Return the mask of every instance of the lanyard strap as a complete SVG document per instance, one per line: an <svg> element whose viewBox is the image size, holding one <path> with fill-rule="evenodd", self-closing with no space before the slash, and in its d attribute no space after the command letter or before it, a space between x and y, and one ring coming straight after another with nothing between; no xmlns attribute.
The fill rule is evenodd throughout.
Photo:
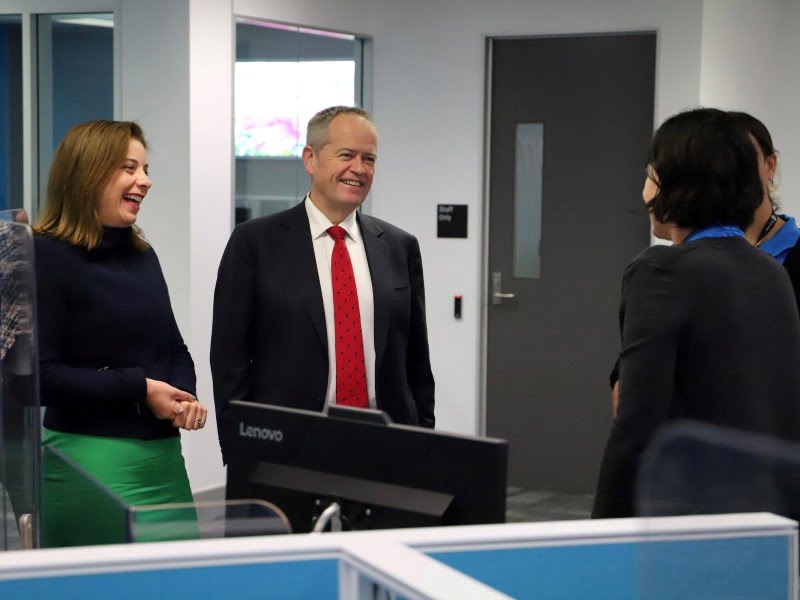
<svg viewBox="0 0 800 600"><path fill-rule="evenodd" d="M778 218L774 211L773 211L765 224L762 229L756 242L756 244L760 243L770 232L776 224Z"/></svg>

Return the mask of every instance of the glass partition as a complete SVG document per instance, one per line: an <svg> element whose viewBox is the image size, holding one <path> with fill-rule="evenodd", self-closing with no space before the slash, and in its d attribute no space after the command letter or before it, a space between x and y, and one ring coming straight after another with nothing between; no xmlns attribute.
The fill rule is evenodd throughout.
<svg viewBox="0 0 800 600"><path fill-rule="evenodd" d="M236 159L236 223L281 211L295 205L307 193L309 180L301 159L307 122L318 111L332 105L363 105L363 39L352 35L314 30L262 21L239 19L236 26L236 55L234 93L234 152Z"/></svg>
<svg viewBox="0 0 800 600"><path fill-rule="evenodd" d="M285 534L291 532L288 519L276 506L262 500L247 500L131 506L90 474L77 462L53 446L46 445L43 450L42 547L54 547L172 541Z"/></svg>
<svg viewBox="0 0 800 600"><path fill-rule="evenodd" d="M659 516L754 512L768 512L796 519L800 516L800 445L774 438L703 423L684 421L664 428L657 436L644 457L637 484L637 513L642 516Z"/></svg>
<svg viewBox="0 0 800 600"><path fill-rule="evenodd" d="M23 210L0 211L0 549L30 548L38 545L39 536L36 518L39 513L39 472L40 416L38 393L38 363L35 339L35 290L33 270L32 232L27 224L27 216Z"/></svg>
<svg viewBox="0 0 800 600"><path fill-rule="evenodd" d="M41 546L45 548L125 543L130 541L128 526L128 508L122 500L86 471L76 462L53 446L45 445L42 451L42 468L43 474L42 493Z"/></svg>
<svg viewBox="0 0 800 600"><path fill-rule="evenodd" d="M709 524L722 519L738 519L743 529L749 519L758 516L740 513L773 513L796 521L800 516L800 445L775 438L698 422L684 421L665 427L656 437L644 457L637 482L637 513L644 517L688 515L708 515ZM679 548L670 548L662 544L641 544L637 550L640 594L647 595L670 586L672 594L654 597L732 597L761 599L795 597L798 565L796 528L793 540L767 531L763 536L727 534L701 544L691 539L682 540ZM642 520L643 540L648 541L663 519ZM675 578L665 573L664 564L667 559L671 562L670 571L692 574L677 588Z"/></svg>
<svg viewBox="0 0 800 600"><path fill-rule="evenodd" d="M289 522L284 513L271 503L259 500L242 500L160 505L135 506L129 507L128 525L130 542L139 542L257 536L292 533Z"/></svg>

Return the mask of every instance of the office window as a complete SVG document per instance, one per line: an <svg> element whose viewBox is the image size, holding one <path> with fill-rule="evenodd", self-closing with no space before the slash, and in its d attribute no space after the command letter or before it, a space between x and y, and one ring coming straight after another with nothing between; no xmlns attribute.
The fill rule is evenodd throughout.
<svg viewBox="0 0 800 600"><path fill-rule="evenodd" d="M322 107L333 105L353 105L355 101L353 85L354 73L354 61L313 61L273 62L265 61L237 62L235 70L236 91L235 116L235 157L262 157L266 158L301 157L306 135L303 125Z"/></svg>
<svg viewBox="0 0 800 600"><path fill-rule="evenodd" d="M516 130L515 183L514 194L514 232L513 277L537 279L541 278L541 262L540 249L542 225L542 191L544 140L544 123L517 123Z"/></svg>
<svg viewBox="0 0 800 600"><path fill-rule="evenodd" d="M37 17L38 63L38 142L39 206L44 206L47 180L54 151L68 130L75 125L89 120L114 119L114 97L113 44L114 26L113 13L74 14L46 14Z"/></svg>
<svg viewBox="0 0 800 600"><path fill-rule="evenodd" d="M252 20L238 20L236 28L236 57L234 91L234 153L236 161L236 223L274 213L293 206L304 197L308 189L308 177L301 160L308 120L318 111L331 105L349 105L364 106L363 66L364 40L354 35L321 31Z"/></svg>

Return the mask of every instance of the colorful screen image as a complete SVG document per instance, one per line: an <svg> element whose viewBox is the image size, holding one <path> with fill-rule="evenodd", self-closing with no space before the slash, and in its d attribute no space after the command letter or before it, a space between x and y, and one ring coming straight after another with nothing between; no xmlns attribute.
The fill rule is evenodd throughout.
<svg viewBox="0 0 800 600"><path fill-rule="evenodd" d="M292 62L237 62L235 66L234 132L235 157L300 157L305 143L306 126L310 118L318 111L329 106L340 105L352 106L355 102L354 91L355 61L298 61Z"/></svg>

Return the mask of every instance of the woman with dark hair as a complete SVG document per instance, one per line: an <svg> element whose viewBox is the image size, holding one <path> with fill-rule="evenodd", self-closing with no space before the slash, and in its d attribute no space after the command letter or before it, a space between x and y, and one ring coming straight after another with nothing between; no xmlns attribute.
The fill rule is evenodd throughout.
<svg viewBox="0 0 800 600"><path fill-rule="evenodd" d="M778 214L779 207L774 197L775 189L774 179L778 164L777 152L768 129L759 119L747 113L741 112L729 112L731 116L748 131L756 147L759 169L764 190L762 202L756 210L753 223L745 232L747 239L752 243L771 255L783 265L790 277L798 304L800 308L800 231L794 218L784 214Z"/></svg>
<svg viewBox="0 0 800 600"><path fill-rule="evenodd" d="M776 261L750 244L743 236L764 196L755 149L745 129L729 114L715 109L698 109L673 116L658 128L651 143L643 197L654 222L670 224L674 245L649 247L630 263L624 275L620 317L622 329L619 406L602 460L593 517L622 517L634 515L634 484L640 457L660 425L679 418L693 419L789 439L800 438L800 326L800 319L787 275Z"/></svg>
<svg viewBox="0 0 800 600"><path fill-rule="evenodd" d="M57 149L49 173L46 208L35 227L35 261L37 274L41 400L46 407L43 443L63 456L44 450L42 542L44 546L66 546L120 541L121 509L108 500L87 507L87 498L103 497L94 484L79 475L72 462L129 506L192 502L192 497L181 451L178 429L195 430L204 427L208 411L196 400L194 364L182 339L171 308L167 287L156 255L134 223L150 187L145 139L139 126L133 122L93 121L71 128Z"/></svg>
<svg viewBox="0 0 800 600"><path fill-rule="evenodd" d="M775 197L775 187L774 179L778 166L777 153L768 129L759 119L747 113L729 110L729 115L748 132L755 146L760 176L763 188L763 199L755 212L753 222L745 231L745 238L778 260L786 269L793 287L798 305L800 309L800 231L794 218L784 214L778 214L779 207ZM656 238L672 242L672 234L677 233L672 225L653 220L653 233ZM612 390L612 412L616 415L619 387L618 378L619 360L610 374L610 383Z"/></svg>

